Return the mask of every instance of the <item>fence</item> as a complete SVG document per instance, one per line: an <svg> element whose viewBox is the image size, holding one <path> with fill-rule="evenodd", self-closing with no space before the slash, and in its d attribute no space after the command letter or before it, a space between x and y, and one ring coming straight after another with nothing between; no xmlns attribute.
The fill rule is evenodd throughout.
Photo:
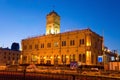
<svg viewBox="0 0 120 80"><path fill-rule="evenodd" d="M100 76L93 76L83 75L79 75L75 74L77 75L69 74L60 74L46 73L31 73L17 72L3 71L1 71L0 74L0 80L120 80L120 78L114 77Z"/></svg>

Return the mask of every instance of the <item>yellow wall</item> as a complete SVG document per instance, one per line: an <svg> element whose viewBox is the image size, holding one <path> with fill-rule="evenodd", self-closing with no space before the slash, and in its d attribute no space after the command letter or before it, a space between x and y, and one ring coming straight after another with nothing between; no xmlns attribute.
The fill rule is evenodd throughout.
<svg viewBox="0 0 120 80"><path fill-rule="evenodd" d="M45 59L44 63L46 63L48 59L49 60L51 61L51 64L55 64L54 63L55 56L56 56L60 57L58 59L58 64L63 64L62 59L62 55L65 56L66 54L66 64L70 64L70 55L74 56L73 55L74 53L75 57L75 61L79 62L79 54L85 54L85 62L81 61L83 62L80 63L89 65L93 64L97 64L97 56L101 54L102 52L102 37L101 37L97 35L91 31L87 29L83 29L85 30L71 31L73 32L67 32L59 34L53 34L49 35L41 36L36 37L22 40L22 47L23 49L22 54L26 56L27 56L27 61L25 62L30 63L31 61L32 55L37 56L36 58L37 58L35 63L40 63L40 61L42 58L42 56L44 60ZM88 34L92 34L89 37L90 38L89 42L92 44L88 46L86 45L88 41L88 39ZM66 46L62 46L62 41L66 41ZM80 40L83 39L84 39L84 43L80 45ZM74 40L74 45L70 45L70 41L73 40ZM49 43L51 44L51 47L47 47L48 42ZM36 49L35 50L35 45L38 45L38 48ZM44 44L44 48L41 48L41 45ZM32 45L32 49L30 49L29 45ZM57 43L57 47L56 48L55 43ZM81 55L82 59L84 58ZM27 46L27 48L24 47ZM98 46L100 47L97 47Z"/></svg>
<svg viewBox="0 0 120 80"><path fill-rule="evenodd" d="M98 64L97 59L98 55L102 55L102 46L103 38L94 32L89 29L80 30L72 31L61 33L60 32L60 17L56 12L52 11L46 17L47 20L46 25L46 35L33 37L32 38L24 39L22 41L22 54L23 56L21 60L22 60L22 63L33 63L33 62L37 64L42 63L46 64L47 62L53 64L70 64L70 62L75 61L79 62L84 65L85 64L89 65L94 64ZM56 31L57 29L57 33Z"/></svg>

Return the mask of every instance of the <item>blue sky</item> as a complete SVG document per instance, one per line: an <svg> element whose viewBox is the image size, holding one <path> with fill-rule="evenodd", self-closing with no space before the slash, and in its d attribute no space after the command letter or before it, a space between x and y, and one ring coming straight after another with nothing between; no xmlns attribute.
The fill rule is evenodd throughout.
<svg viewBox="0 0 120 80"><path fill-rule="evenodd" d="M66 32L64 31L79 29L90 28L95 32L102 36L104 32L105 44L106 46L112 50L115 50L113 49L120 51L120 42L119 44L120 38L120 0L0 0L0 46L3 47L11 47L11 45L14 41L15 42L21 43L21 40L25 38L37 35L43 34L45 33L46 19L46 15L51 11L54 9L61 17L61 32ZM54 8L52 7L55 6Z"/></svg>

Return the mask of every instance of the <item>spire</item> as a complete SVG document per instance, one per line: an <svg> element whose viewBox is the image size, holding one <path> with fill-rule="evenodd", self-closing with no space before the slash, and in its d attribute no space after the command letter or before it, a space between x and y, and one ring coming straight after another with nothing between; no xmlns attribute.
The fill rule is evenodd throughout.
<svg viewBox="0 0 120 80"><path fill-rule="evenodd" d="M48 14L46 15L48 16L54 14L58 16L60 15L56 14L58 13L53 10Z"/></svg>

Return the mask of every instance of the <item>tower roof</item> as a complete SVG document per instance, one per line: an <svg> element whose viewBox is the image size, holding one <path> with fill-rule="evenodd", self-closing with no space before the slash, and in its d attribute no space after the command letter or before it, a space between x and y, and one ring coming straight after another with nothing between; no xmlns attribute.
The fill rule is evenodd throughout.
<svg viewBox="0 0 120 80"><path fill-rule="evenodd" d="M58 16L60 16L56 13L58 12L55 12L54 10L50 12L47 16L54 14Z"/></svg>

